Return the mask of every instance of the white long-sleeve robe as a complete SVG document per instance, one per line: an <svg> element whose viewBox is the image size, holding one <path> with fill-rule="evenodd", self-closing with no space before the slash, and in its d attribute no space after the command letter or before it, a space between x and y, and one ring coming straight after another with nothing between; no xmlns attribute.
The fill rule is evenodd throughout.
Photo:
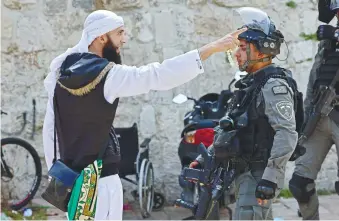
<svg viewBox="0 0 339 221"><path fill-rule="evenodd" d="M121 97L126 97L148 93L151 90L168 90L181 85L191 80L204 72L204 69L199 55L198 50L193 50L184 54L165 60L161 63L156 62L140 67L121 65L114 65L107 75L104 87L104 96L108 102L113 103L116 98ZM52 165L52 161L54 157L54 119L53 98L55 85L48 86L47 82L47 89L49 95L43 129L43 142L46 164L47 162L48 171Z"/></svg>

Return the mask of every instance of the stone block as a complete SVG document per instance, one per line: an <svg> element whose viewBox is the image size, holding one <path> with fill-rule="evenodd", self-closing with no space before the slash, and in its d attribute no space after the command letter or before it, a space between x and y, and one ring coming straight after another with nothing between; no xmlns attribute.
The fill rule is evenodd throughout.
<svg viewBox="0 0 339 221"><path fill-rule="evenodd" d="M110 10L124 10L134 8L141 8L144 6L145 2L145 0L102 0L104 8Z"/></svg>
<svg viewBox="0 0 339 221"><path fill-rule="evenodd" d="M282 31L285 38L285 41L289 42L292 41L297 41L301 40L300 35L301 31L301 27L299 13L296 11L292 9L284 12L287 13L280 16L283 18L284 24L282 25L281 26ZM294 22L289 22L292 21Z"/></svg>
<svg viewBox="0 0 339 221"><path fill-rule="evenodd" d="M155 111L152 105L145 105L142 109L142 110L140 114L140 132L143 137L150 137L156 134L156 126Z"/></svg>
<svg viewBox="0 0 339 221"><path fill-rule="evenodd" d="M68 47L73 47L80 41L82 34L82 30L73 30L66 34L71 34L67 36L66 37L65 35L66 39L63 44L64 45Z"/></svg>
<svg viewBox="0 0 339 221"><path fill-rule="evenodd" d="M15 42L18 46L19 51L29 52L41 50L46 50L57 49L58 45L55 44L56 40L51 25L44 19L38 16L25 16L23 15L19 17L17 24L17 29L16 31L17 37L15 40Z"/></svg>
<svg viewBox="0 0 339 221"><path fill-rule="evenodd" d="M66 11L68 2L67 0L44 0L44 14L47 15L53 15L61 13L64 13Z"/></svg>
<svg viewBox="0 0 339 221"><path fill-rule="evenodd" d="M1 72L2 76L1 81L2 79L1 84L11 83L9 82L11 81L7 81L8 77L12 75L13 75L13 56L2 53L1 56Z"/></svg>
<svg viewBox="0 0 339 221"><path fill-rule="evenodd" d="M149 99L153 102L159 105L160 104L164 105L165 104L171 104L171 102L173 98L173 91L171 90L161 90L157 91L150 91L149 94Z"/></svg>
<svg viewBox="0 0 339 221"><path fill-rule="evenodd" d="M143 43L147 43L152 41L154 39L152 27L152 18L151 14L147 12L148 13L141 14L138 17L135 27L136 29L136 35L138 40Z"/></svg>
<svg viewBox="0 0 339 221"><path fill-rule="evenodd" d="M251 0L245 0L241 1L235 0L212 0L212 3L216 4L217 6L224 7L240 7L249 5L251 2Z"/></svg>
<svg viewBox="0 0 339 221"><path fill-rule="evenodd" d="M46 69L46 75L47 75L51 61L56 57L62 53L64 53L64 51L50 51L52 52L46 51L42 51L37 53L37 59L36 57L37 66L40 68Z"/></svg>
<svg viewBox="0 0 339 221"><path fill-rule="evenodd" d="M173 48L164 48L163 51L163 59L167 59L172 58L176 56L180 55L184 53L182 50Z"/></svg>
<svg viewBox="0 0 339 221"><path fill-rule="evenodd" d="M91 11L95 9L95 0L72 0L72 5L73 7L82 9L86 11Z"/></svg>
<svg viewBox="0 0 339 221"><path fill-rule="evenodd" d="M296 65L294 68L291 68L292 73L294 78L297 82L299 90L300 91L304 94L304 99L306 95L306 91L309 77L310 71L312 67L313 63L312 61L305 61L301 63Z"/></svg>
<svg viewBox="0 0 339 221"><path fill-rule="evenodd" d="M156 42L157 44L166 45L171 45L175 43L177 39L177 37L176 28L174 24L172 15L170 11L163 10L163 11L155 13L154 15L155 35Z"/></svg>
<svg viewBox="0 0 339 221"><path fill-rule="evenodd" d="M130 48L131 48L131 42L136 42L135 39L135 32L136 32L134 15L123 15L124 24L125 32L127 40L127 42L123 47L123 49Z"/></svg>
<svg viewBox="0 0 339 221"><path fill-rule="evenodd" d="M207 3L207 0L187 0L187 6L190 7L195 6L199 6L203 5Z"/></svg>
<svg viewBox="0 0 339 221"><path fill-rule="evenodd" d="M3 2L4 6L5 6L10 9L17 10L23 9L21 8L28 5L36 4L37 0L3 0Z"/></svg>
<svg viewBox="0 0 339 221"><path fill-rule="evenodd" d="M183 46L187 47L188 43L184 40L191 40L191 35L195 35L194 30L194 22L193 24L194 11L185 9L186 10L177 10L175 13L175 17L172 19L174 19L178 37L182 43Z"/></svg>
<svg viewBox="0 0 339 221"><path fill-rule="evenodd" d="M126 102L127 98L121 98L121 99L123 102L119 104L119 106L116 113L116 117L114 121L114 126L117 127L130 127L134 124L133 123L138 123L141 110L141 105L132 105L128 103L124 103Z"/></svg>
<svg viewBox="0 0 339 221"><path fill-rule="evenodd" d="M301 15L302 16L300 20L301 22L301 32L303 32L306 34L312 34L316 33L317 29L317 25L318 15L317 17L318 12L314 10L304 10Z"/></svg>
<svg viewBox="0 0 339 221"><path fill-rule="evenodd" d="M1 20L1 40L6 39L8 39L12 38L13 34L13 21L11 17L7 16L3 16Z"/></svg>
<svg viewBox="0 0 339 221"><path fill-rule="evenodd" d="M205 36L211 36L219 38L223 36L229 32L232 28L232 23L228 19L226 16L222 18L216 17L207 17L200 15L194 15L195 34Z"/></svg>
<svg viewBox="0 0 339 221"><path fill-rule="evenodd" d="M309 41L302 41L295 43L291 44L290 50L291 54L293 57L295 62L299 63L313 58L315 54L312 52L314 52L315 42L311 40L307 40Z"/></svg>
<svg viewBox="0 0 339 221"><path fill-rule="evenodd" d="M127 48L123 50L123 60L122 60L124 64L131 65L140 66L145 65L151 62L159 62L159 55L160 53L155 51L154 48L154 44L150 43L141 44L134 40L132 41L127 42L126 46Z"/></svg>
<svg viewBox="0 0 339 221"><path fill-rule="evenodd" d="M284 34L283 30L281 30L281 27L283 23L283 18L281 18L281 14L282 13L278 12L273 8L273 9L271 8L269 8L264 10L271 19L275 25L277 29L283 32L283 36ZM280 13L280 15L278 14Z"/></svg>

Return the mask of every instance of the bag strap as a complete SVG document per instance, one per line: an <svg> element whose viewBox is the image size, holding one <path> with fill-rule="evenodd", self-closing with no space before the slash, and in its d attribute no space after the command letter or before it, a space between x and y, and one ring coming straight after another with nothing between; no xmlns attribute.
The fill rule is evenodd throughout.
<svg viewBox="0 0 339 221"><path fill-rule="evenodd" d="M56 139L56 112L57 110L56 105L57 107L56 93L54 93L54 99L53 97L54 105L53 103L54 111L54 158L52 162L53 162L54 164L57 159L57 154Z"/></svg>
<svg viewBox="0 0 339 221"><path fill-rule="evenodd" d="M108 148L109 138L108 139L103 146L102 146L98 156L99 161L100 160L102 160L107 148Z"/></svg>

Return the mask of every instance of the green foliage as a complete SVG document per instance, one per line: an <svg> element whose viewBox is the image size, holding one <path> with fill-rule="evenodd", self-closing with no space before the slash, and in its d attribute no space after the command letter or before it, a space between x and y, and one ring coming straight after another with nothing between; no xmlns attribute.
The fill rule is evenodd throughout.
<svg viewBox="0 0 339 221"><path fill-rule="evenodd" d="M280 197L287 198L293 198L293 196L289 189L282 189L278 197L279 199ZM336 192L335 191L331 191L324 189L319 189L318 188L317 193L319 196L324 195L329 195L336 194Z"/></svg>
<svg viewBox="0 0 339 221"><path fill-rule="evenodd" d="M289 189L282 189L278 197L279 199L280 197L287 198L292 198L293 196Z"/></svg>
<svg viewBox="0 0 339 221"><path fill-rule="evenodd" d="M306 40L312 40L316 41L317 40L317 36L316 33L312 34L305 34L303 31L300 35L300 37L304 38Z"/></svg>
<svg viewBox="0 0 339 221"><path fill-rule="evenodd" d="M331 195L337 193L335 191L331 191L324 189L319 189L318 188L317 193L319 196L322 195Z"/></svg>
<svg viewBox="0 0 339 221"><path fill-rule="evenodd" d="M31 207L32 211L32 216L28 217L24 217L23 214L23 212L19 211L13 211L9 209L6 207L2 207L2 212L6 214L6 215L14 220L47 220L47 208L45 207Z"/></svg>
<svg viewBox="0 0 339 221"><path fill-rule="evenodd" d="M298 6L297 5L294 1L290 1L286 3L286 7L287 6L294 9Z"/></svg>

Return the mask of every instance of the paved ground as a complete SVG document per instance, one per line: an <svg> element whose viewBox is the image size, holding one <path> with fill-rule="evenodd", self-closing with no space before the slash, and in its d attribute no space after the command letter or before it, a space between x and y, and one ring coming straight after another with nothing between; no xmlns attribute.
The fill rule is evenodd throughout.
<svg viewBox="0 0 339 221"><path fill-rule="evenodd" d="M339 195L330 195L328 196L322 196L319 198L320 202L320 216L321 220L339 220ZM273 209L274 217L279 217L285 220L302 220L297 215L297 204L295 200L290 198L288 199L283 199L279 198L277 202L273 204ZM172 207L169 206L158 212L153 212L151 217L145 220L181 220L191 215L189 211L185 209ZM131 206L132 209L124 212L123 220L141 220L142 218L138 205L133 203ZM67 218L60 211L55 208L48 208L48 214L49 220L64 220ZM50 204L45 203L42 199L35 199L34 202L36 204L47 206ZM226 210L222 211L222 215L223 219L229 219L228 214ZM233 203L230 207L233 209L234 205Z"/></svg>

